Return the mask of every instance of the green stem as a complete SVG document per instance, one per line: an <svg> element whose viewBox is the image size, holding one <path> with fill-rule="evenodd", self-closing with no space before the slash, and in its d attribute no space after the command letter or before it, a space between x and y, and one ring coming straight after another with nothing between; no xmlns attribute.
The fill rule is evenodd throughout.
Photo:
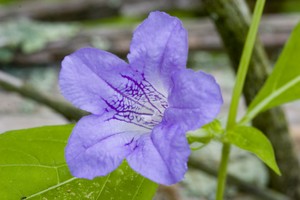
<svg viewBox="0 0 300 200"><path fill-rule="evenodd" d="M229 110L227 125L226 130L230 129L236 125L236 119L239 102L248 69L251 57L255 42L258 29L260 20L262 15L264 6L265 4L265 0L258 0L256 3L253 15L252 21L246 40L244 48L242 54L237 74L237 79L233 90L232 99ZM226 180L227 168L230 152L230 144L224 143L222 150L222 156L220 165L219 169L218 180L218 185L216 197L216 200L223 200L224 193Z"/></svg>
<svg viewBox="0 0 300 200"><path fill-rule="evenodd" d="M217 192L216 197L217 200L222 200L225 188L226 183L227 169L230 152L230 148L231 148L230 144L224 142L222 150L222 155L221 162L219 167L218 178Z"/></svg>
<svg viewBox="0 0 300 200"><path fill-rule="evenodd" d="M230 106L227 124L227 128L230 128L235 125L236 118L240 97L242 93L242 88L243 90L245 80L249 65L256 38L256 36L258 29L260 20L263 10L265 2L265 0L258 0L255 6L255 8L252 21L247 38L245 44L242 54L240 63L238 69L237 75L237 79L233 90L232 99Z"/></svg>

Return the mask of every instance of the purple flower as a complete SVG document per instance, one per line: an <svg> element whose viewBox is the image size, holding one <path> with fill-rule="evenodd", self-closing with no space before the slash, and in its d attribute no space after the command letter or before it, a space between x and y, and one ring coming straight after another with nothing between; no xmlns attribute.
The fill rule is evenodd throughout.
<svg viewBox="0 0 300 200"><path fill-rule="evenodd" d="M92 114L82 118L76 125L69 139L65 152L66 160L72 174L77 177L91 179L97 176L103 176L116 169L125 158L128 163L134 170L155 182L168 185L176 183L182 179L187 169L187 163L190 150L185 135L188 130L194 130L211 121L215 118L219 111L222 103L222 99L219 87L212 76L199 71L195 72L185 67L188 53L187 33L178 19L161 12L152 12L146 20L135 30L128 57L129 64L112 54L95 48L83 48L68 56L63 60L59 83L63 95L77 107Z"/></svg>

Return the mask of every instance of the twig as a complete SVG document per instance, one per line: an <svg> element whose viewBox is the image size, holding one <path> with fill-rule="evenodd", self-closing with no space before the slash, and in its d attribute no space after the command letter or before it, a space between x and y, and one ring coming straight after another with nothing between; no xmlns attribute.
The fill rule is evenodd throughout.
<svg viewBox="0 0 300 200"><path fill-rule="evenodd" d="M86 114L85 112L78 109L74 107L66 102L60 100L54 99L54 98L42 93L33 86L29 84L25 84L20 80L12 76L0 71L0 88L1 88L7 91L15 92L25 97L29 98L50 108L62 115L67 119L71 121L75 120L75 121L79 120L82 116Z"/></svg>
<svg viewBox="0 0 300 200"><path fill-rule="evenodd" d="M37 52L30 54L19 52L14 53L11 62L17 65L27 65L49 63L59 62L64 56L84 46L94 46L110 52L112 52L120 56L125 56L128 52L133 30L133 26L132 25L124 27L125 26L113 27L105 25L101 27L84 29L78 32L74 37L59 39L56 41L49 42L43 49ZM300 16L298 13L294 15L274 15L264 16L260 30L261 40L268 49L273 50L281 47L286 41L295 24L300 20ZM208 51L217 51L223 48L222 43L214 27L213 23L206 18L198 20L190 20L184 21L185 26L188 30L189 36L189 51L195 51L203 50Z"/></svg>
<svg viewBox="0 0 300 200"><path fill-rule="evenodd" d="M11 6L7 6L0 9L0 21L6 20L11 18L22 17L30 18L34 19L50 21L67 21L71 20L92 19L98 19L104 17L110 17L115 16L119 14L119 5L115 5L105 0L68 0L66 1L29 1L20 2L16 3Z"/></svg>
<svg viewBox="0 0 300 200"><path fill-rule="evenodd" d="M117 1L97 0L75 0L53 1L46 1L33 0L29 1L21 1L15 2L11 5L0 8L0 21L18 17L24 17L37 20L56 21L63 21L99 19L105 17L114 17L122 15L123 16L132 16L145 15L154 10L174 11L175 10L181 12L189 12L190 15L205 15L204 11L200 9L202 4L198 1L190 0L163 0L165 1L157 0L146 1L134 0Z"/></svg>

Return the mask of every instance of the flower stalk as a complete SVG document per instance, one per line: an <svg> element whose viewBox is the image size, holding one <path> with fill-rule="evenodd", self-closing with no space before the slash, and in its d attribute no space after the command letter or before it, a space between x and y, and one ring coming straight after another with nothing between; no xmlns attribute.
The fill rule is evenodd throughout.
<svg viewBox="0 0 300 200"><path fill-rule="evenodd" d="M243 89L245 80L249 65L255 42L260 20L262 15L264 6L265 4L265 0L258 0L256 3L253 15L252 21L246 40L244 48L242 54L237 74L237 78L235 84L232 95L232 100L230 106L227 123L226 130L228 130L232 128L236 125L236 121L237 111L241 94ZM218 180L218 186L216 196L216 200L222 200L223 198L225 188L227 168L230 152L230 144L224 143L222 150L222 156L220 165L219 169Z"/></svg>

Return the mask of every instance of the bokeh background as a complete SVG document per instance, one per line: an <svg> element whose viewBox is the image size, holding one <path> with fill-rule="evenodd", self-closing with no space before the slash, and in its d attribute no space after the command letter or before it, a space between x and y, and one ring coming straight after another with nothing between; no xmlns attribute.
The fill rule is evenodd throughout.
<svg viewBox="0 0 300 200"><path fill-rule="evenodd" d="M219 116L220 121L225 122L234 81L234 74L228 57L213 23L209 18L214 16L205 12L201 0L122 0L4 0L0 0L0 133L11 130L40 126L71 123L65 117L47 106L21 95L5 85L5 81L19 86L27 85L54 99L64 101L57 84L61 61L63 57L82 47L91 46L112 52L125 59L128 52L133 30L147 16L150 11L157 10L165 11L172 15L179 17L189 32L189 60L187 66L196 70L201 70L214 75L221 86L225 103ZM260 30L259 37L264 45L271 63L275 62L292 29L300 19L300 0L270 0L266 2L266 7ZM196 168L190 170L183 182L171 187L160 187L158 194L155 198L159 200L174 200L213 199L216 181L214 177ZM267 187L269 178L266 168L257 158L245 152L234 148L229 171L247 183L255 185L262 188ZM289 123L290 134L299 159L300 157L300 101L283 106ZM213 143L192 155L196 157L202 162L215 167L219 163L220 145ZM242 192L233 184L227 192L228 199L259 199L251 192ZM241 114L245 111L245 106L241 103L240 108ZM251 10L255 1L249 0L248 3Z"/></svg>

